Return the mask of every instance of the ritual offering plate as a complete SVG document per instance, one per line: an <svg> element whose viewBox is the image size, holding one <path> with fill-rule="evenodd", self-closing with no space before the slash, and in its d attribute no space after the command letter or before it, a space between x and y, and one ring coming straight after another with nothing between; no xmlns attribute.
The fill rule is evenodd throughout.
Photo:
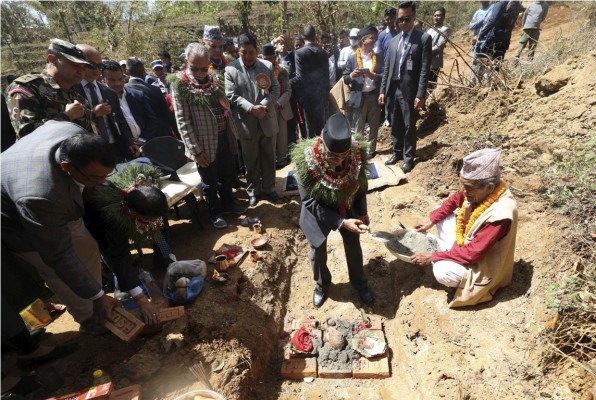
<svg viewBox="0 0 596 400"><path fill-rule="evenodd" d="M438 240L435 236L429 233L419 232L413 229L403 229L395 231L391 235L390 239L387 235L388 240L384 241L384 243L388 250L399 259L411 263L411 258L415 253L422 252L433 252L438 251L439 247Z"/></svg>
<svg viewBox="0 0 596 400"><path fill-rule="evenodd" d="M352 342L352 348L368 358L380 355L385 353L387 345L383 333L381 332L368 329L365 329L353 335Z"/></svg>
<svg viewBox="0 0 596 400"><path fill-rule="evenodd" d="M256 238L251 241L251 245L256 249L258 250L262 250L268 242L267 238L262 236L257 238Z"/></svg>

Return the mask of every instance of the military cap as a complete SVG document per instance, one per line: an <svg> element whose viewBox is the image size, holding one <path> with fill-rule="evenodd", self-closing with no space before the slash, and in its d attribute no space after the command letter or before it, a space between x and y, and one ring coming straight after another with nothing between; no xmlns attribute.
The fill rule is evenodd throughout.
<svg viewBox="0 0 596 400"><path fill-rule="evenodd" d="M59 39L52 39L48 48L51 51L60 54L70 61L75 63L82 64L86 64L91 65L87 60L83 52L73 44L69 42Z"/></svg>

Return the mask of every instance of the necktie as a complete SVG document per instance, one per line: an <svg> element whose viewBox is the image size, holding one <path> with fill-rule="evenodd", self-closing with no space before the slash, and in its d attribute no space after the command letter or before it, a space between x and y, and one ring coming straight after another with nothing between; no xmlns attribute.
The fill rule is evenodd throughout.
<svg viewBox="0 0 596 400"><path fill-rule="evenodd" d="M105 116L97 117L97 121L100 133L100 134L106 141L110 142L110 137L107 124ZM92 102L92 108L100 104L93 82L88 82L86 85L90 93Z"/></svg>
<svg viewBox="0 0 596 400"><path fill-rule="evenodd" d="M398 45L396 61L397 61L394 66L394 70L393 77L395 79L400 79L400 71L402 63L404 52L404 50L407 45L408 33L403 33L400 41Z"/></svg>

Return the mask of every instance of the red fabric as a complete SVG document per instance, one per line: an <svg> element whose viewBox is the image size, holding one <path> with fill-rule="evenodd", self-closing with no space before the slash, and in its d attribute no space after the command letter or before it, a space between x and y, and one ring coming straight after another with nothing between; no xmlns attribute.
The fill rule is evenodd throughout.
<svg viewBox="0 0 596 400"><path fill-rule="evenodd" d="M292 343L295 348L300 351L307 353L312 351L313 347L312 340L309 332L303 325L294 335L292 339Z"/></svg>
<svg viewBox="0 0 596 400"><path fill-rule="evenodd" d="M511 226L511 220L505 219L482 226L477 232L471 242L460 247L456 242L450 250L441 252L436 252L432 254L432 262L446 260L455 262L463 265L476 263L485 257L496 243L496 242L509 233ZM463 203L465 196L463 192L459 192L449 197L438 209L430 212L430 218L431 222L436 223L441 221L451 214L455 209L460 208Z"/></svg>

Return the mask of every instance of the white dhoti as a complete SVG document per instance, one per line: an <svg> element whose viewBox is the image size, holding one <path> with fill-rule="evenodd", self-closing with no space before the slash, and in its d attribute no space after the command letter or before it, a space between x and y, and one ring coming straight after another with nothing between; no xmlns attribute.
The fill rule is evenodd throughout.
<svg viewBox="0 0 596 400"><path fill-rule="evenodd" d="M437 281L443 285L450 287L458 287L468 267L455 262L447 260L443 260L441 261L433 262L433 273ZM455 228L456 226L456 218L455 214L451 214L442 221L436 224L438 232L439 243L440 251L446 251L451 249L456 240Z"/></svg>

